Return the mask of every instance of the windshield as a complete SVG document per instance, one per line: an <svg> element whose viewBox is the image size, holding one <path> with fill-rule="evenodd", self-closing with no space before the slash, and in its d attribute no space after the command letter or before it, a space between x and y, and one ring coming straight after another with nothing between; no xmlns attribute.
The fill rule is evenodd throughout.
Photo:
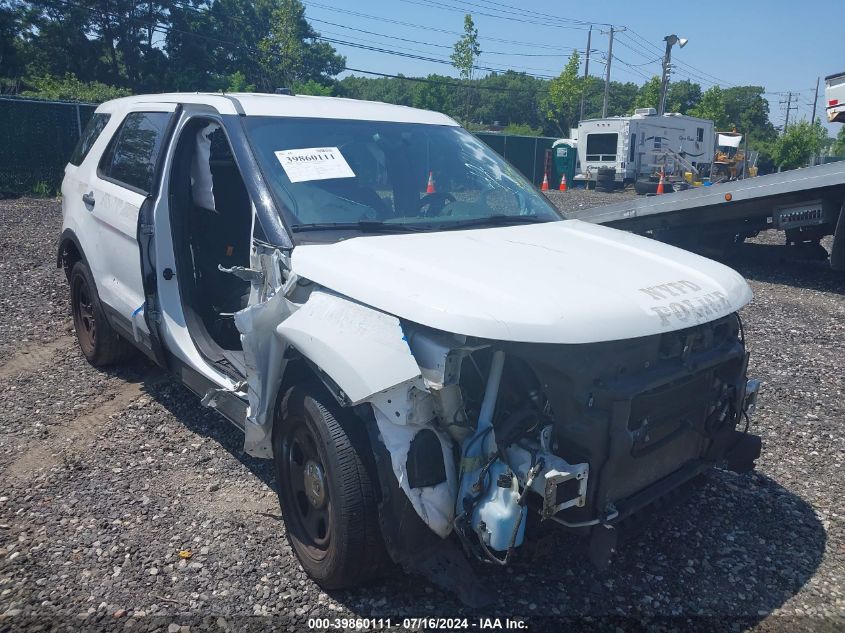
<svg viewBox="0 0 845 633"><path fill-rule="evenodd" d="M262 170L286 217L286 222L294 232L324 229L353 230L364 232L430 230L562 219L552 205L512 167L482 142L460 127L405 123L349 120L266 117L245 117L244 122L248 136Z"/></svg>

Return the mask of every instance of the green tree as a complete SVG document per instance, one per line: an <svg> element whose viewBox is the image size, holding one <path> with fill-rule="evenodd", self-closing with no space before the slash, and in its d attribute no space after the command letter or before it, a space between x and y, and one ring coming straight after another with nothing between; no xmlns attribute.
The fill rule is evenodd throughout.
<svg viewBox="0 0 845 633"><path fill-rule="evenodd" d="M83 82L73 75L69 73L60 78L49 76L28 79L26 83L30 85L30 89L23 91L23 96L45 99L88 102L98 103L116 98L130 95L131 91L125 88L119 88L98 82Z"/></svg>
<svg viewBox="0 0 845 633"><path fill-rule="evenodd" d="M228 76L228 84L225 89L225 92L253 92L257 89L255 85L249 83L244 73L239 70Z"/></svg>
<svg viewBox="0 0 845 633"><path fill-rule="evenodd" d="M838 132L835 140L830 149L831 155L841 157L845 157L845 126L841 126Z"/></svg>
<svg viewBox="0 0 845 633"><path fill-rule="evenodd" d="M0 0L0 70L1 76L9 78L22 76L24 66L23 42L20 36L23 30L22 13L19 7L12 6L4 0Z"/></svg>
<svg viewBox="0 0 845 633"><path fill-rule="evenodd" d="M476 62L481 53L481 49L478 39L478 31L470 14L466 14L464 18L464 32L460 39L454 44L453 51L450 57L453 66L458 70L461 80L467 84L464 93L464 121L468 123L471 104L474 96L471 84Z"/></svg>
<svg viewBox="0 0 845 633"><path fill-rule="evenodd" d="M509 71L502 73L492 73L476 81L478 102L474 110L476 120L489 124L498 123L502 125L527 125L533 128L543 128L545 124L545 117L541 109L540 91L545 89L547 82L520 72Z"/></svg>
<svg viewBox="0 0 845 633"><path fill-rule="evenodd" d="M464 18L464 33L461 37L454 45L454 49L450 57L453 66L457 69L462 80L469 81L473 78L473 73L476 61L481 53L481 49L478 39L478 31L470 14L466 14Z"/></svg>
<svg viewBox="0 0 845 633"><path fill-rule="evenodd" d="M689 80L684 80L670 83L667 92L667 101L666 110L669 112L676 112L684 114L688 114L690 110L698 104L702 97L702 91L700 85Z"/></svg>
<svg viewBox="0 0 845 633"><path fill-rule="evenodd" d="M259 82L264 89L270 91L280 87L291 87L297 82L307 82L311 80L324 85L331 83L332 77L345 69L346 59L338 54L330 44L318 40L319 35L308 22L305 17L305 8L299 0L279 0L272 13L270 33L257 44L260 54L259 64L262 71L262 76Z"/></svg>
<svg viewBox="0 0 845 633"><path fill-rule="evenodd" d="M608 116L622 116L632 113L639 88L634 82L623 82L611 81L608 93ZM604 86L604 80L590 75L586 80L582 79L585 98L585 108L584 115L585 119L602 117Z"/></svg>
<svg viewBox="0 0 845 633"><path fill-rule="evenodd" d="M726 109L724 92L719 86L715 85L704 92L699 103L688 110L689 115L713 121L716 130L727 130L730 124L729 117Z"/></svg>
<svg viewBox="0 0 845 633"><path fill-rule="evenodd" d="M654 76L639 88L634 103L634 108L658 108L660 100L660 91L661 81L660 77Z"/></svg>
<svg viewBox="0 0 845 633"><path fill-rule="evenodd" d="M544 101L544 111L546 119L560 136L568 136L571 128L577 125L580 102L582 81L579 76L580 57L577 51L573 51L566 65L560 74L549 82L548 93Z"/></svg>
<svg viewBox="0 0 845 633"><path fill-rule="evenodd" d="M294 94L301 95L326 96L332 96L333 92L332 86L324 85L312 79L308 79L306 82L298 81L293 84L293 90Z"/></svg>
<svg viewBox="0 0 845 633"><path fill-rule="evenodd" d="M542 133L542 129L538 128L534 128L527 124L521 123L510 123L501 131L505 134L527 136L540 136Z"/></svg>
<svg viewBox="0 0 845 633"><path fill-rule="evenodd" d="M810 122L805 119L792 125L777 139L772 149L772 157L776 166L785 170L806 166L811 158L820 151L827 139L827 132L819 120Z"/></svg>
<svg viewBox="0 0 845 633"><path fill-rule="evenodd" d="M764 98L765 88L761 86L741 86L724 89L723 93L725 108L729 124L736 126L739 131L748 135L750 146L758 141L771 142L777 138L777 132L769 118L770 114L768 101Z"/></svg>

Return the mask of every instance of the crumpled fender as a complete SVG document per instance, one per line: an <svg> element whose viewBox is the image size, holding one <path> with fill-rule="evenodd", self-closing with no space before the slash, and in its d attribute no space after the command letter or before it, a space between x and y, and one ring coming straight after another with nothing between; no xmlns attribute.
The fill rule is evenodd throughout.
<svg viewBox="0 0 845 633"><path fill-rule="evenodd" d="M281 340L296 350L332 379L350 405L359 404L374 394L420 376L420 370L405 341L400 322L396 317L373 309L339 295L321 290L315 290L300 308L276 327L276 333Z"/></svg>
<svg viewBox="0 0 845 633"><path fill-rule="evenodd" d="M245 451L257 457L272 457L273 408L287 363L287 352L291 347L319 370L337 396L347 405L371 403L381 440L390 453L392 467L400 486L419 515L434 532L443 538L451 532L454 515L454 500L457 488L451 438L436 427L435 406L397 318L328 291L316 288L302 305L292 302L281 291L266 301L235 314L236 324L242 335L248 378L249 411L245 426ZM439 439L448 479L436 485L410 489L406 465L411 440L423 427L433 430Z"/></svg>

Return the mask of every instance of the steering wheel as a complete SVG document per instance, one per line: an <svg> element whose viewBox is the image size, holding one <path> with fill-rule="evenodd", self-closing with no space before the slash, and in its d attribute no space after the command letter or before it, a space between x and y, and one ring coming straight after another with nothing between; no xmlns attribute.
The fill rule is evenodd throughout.
<svg viewBox="0 0 845 633"><path fill-rule="evenodd" d="M424 216L437 216L441 215L443 210L448 203L455 202L455 198L452 194L445 192L436 192L424 195L417 204L417 210Z"/></svg>

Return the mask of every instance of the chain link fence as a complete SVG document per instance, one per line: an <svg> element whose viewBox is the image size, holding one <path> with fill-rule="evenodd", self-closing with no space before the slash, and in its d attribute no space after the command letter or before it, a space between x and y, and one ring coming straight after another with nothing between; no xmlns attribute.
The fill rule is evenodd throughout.
<svg viewBox="0 0 845 633"><path fill-rule="evenodd" d="M0 185L0 196L24 194L53 195L59 190L68 159L84 127L96 108L94 104L38 100L12 97L0 97Z"/></svg>

